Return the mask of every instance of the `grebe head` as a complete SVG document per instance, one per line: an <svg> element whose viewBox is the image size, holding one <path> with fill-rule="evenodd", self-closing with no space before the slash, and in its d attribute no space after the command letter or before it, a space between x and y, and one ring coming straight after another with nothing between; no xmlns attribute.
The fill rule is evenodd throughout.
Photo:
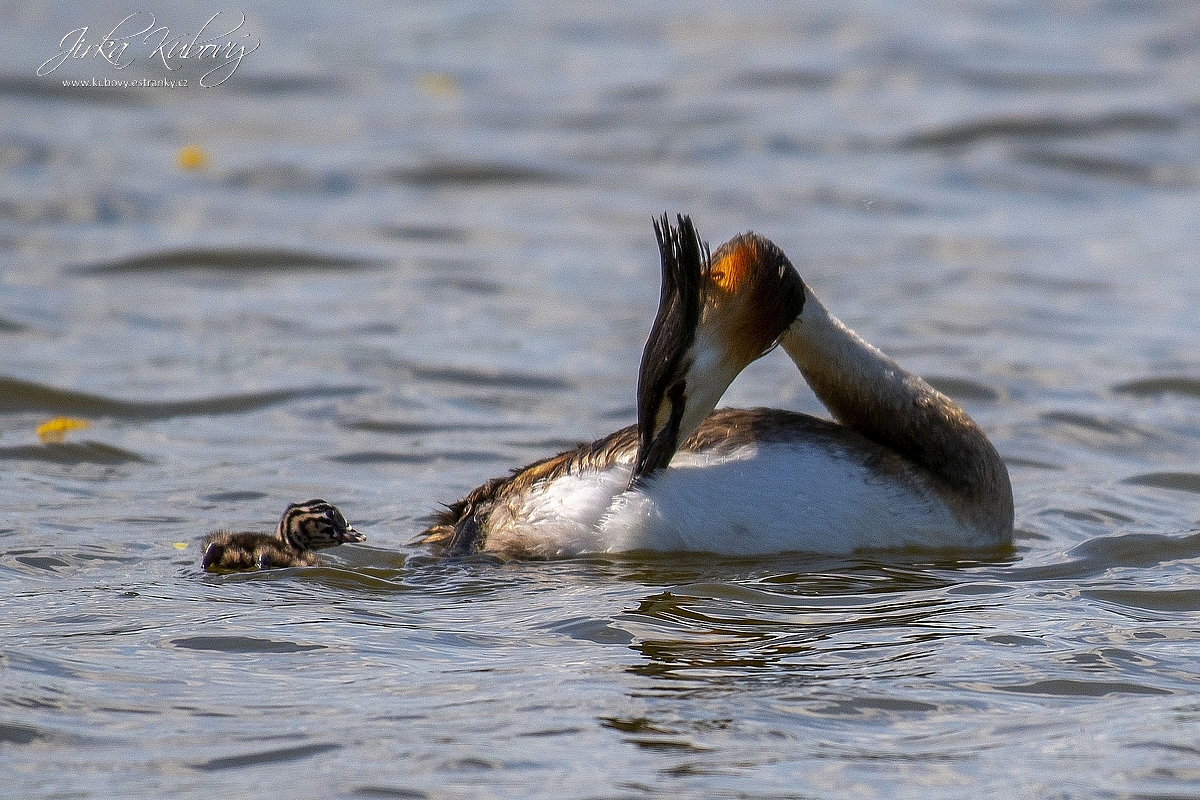
<svg viewBox="0 0 1200 800"><path fill-rule="evenodd" d="M638 387L638 421L639 445L629 486L636 486L644 476L669 463L679 445L713 409L731 382L746 366L772 349L803 309L806 286L784 253L766 238L749 231L732 238L710 255L688 216L678 216L679 228L672 228L665 214L655 225L662 265L662 286L659 309L642 356Z"/></svg>
<svg viewBox="0 0 1200 800"><path fill-rule="evenodd" d="M314 499L302 503L290 504L282 515L277 530L277 537L296 551L316 550L335 546L343 543L365 541L365 536L352 528L338 508L320 499Z"/></svg>

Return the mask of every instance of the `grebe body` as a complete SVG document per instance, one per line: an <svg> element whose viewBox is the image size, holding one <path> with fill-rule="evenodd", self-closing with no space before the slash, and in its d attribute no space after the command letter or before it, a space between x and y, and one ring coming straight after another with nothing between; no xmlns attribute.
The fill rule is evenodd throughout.
<svg viewBox="0 0 1200 800"><path fill-rule="evenodd" d="M792 551L838 555L873 549L981 549L1003 545L1003 538L963 523L921 473L893 452L835 424L808 415L775 409L720 409L712 413L678 450L669 466L628 491L637 447L637 428L633 425L591 444L519 470L511 477L490 482L438 516L425 537L456 555L484 551L505 557L554 558L593 553L646 550L709 552L730 555L762 555Z"/></svg>
<svg viewBox="0 0 1200 800"><path fill-rule="evenodd" d="M435 517L421 539L453 555L482 551L511 557L551 557L645 549L755 555L792 551L832 554L878 549L977 549L1002 547L1011 543L1013 512L1008 472L994 447L962 408L854 334L824 308L777 247L756 233L737 236L710 256L686 217L673 229L665 218L657 224L664 283L659 309L642 357L638 386L638 424L488 482ZM784 348L835 421L774 409L712 409L742 368L777 345Z"/></svg>

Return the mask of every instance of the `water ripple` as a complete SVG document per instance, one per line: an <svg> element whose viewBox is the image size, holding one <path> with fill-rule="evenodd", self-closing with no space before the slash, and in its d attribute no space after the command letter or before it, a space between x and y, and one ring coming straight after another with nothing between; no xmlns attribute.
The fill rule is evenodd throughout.
<svg viewBox="0 0 1200 800"><path fill-rule="evenodd" d="M1144 425L1116 418L1104 417L1094 413L1064 410L1045 412L1040 415L1043 421L1054 424L1048 426L1044 435L1072 446L1088 448L1105 452L1142 452L1148 447L1167 438L1162 432Z"/></svg>
<svg viewBox="0 0 1200 800"><path fill-rule="evenodd" d="M540 167L516 164L457 162L442 162L413 167L395 169L385 173L383 179L398 183L421 187L500 187L527 184L553 184L575 182L577 178L566 173Z"/></svg>
<svg viewBox="0 0 1200 800"><path fill-rule="evenodd" d="M1023 161L1092 177L1113 179L1123 182L1155 187L1166 187L1179 188L1191 185L1196 181L1191 166L1180 164L1168 164L1136 159L1129 157L1123 158L1100 154L1073 152L1051 149L1028 149L1017 157Z"/></svg>
<svg viewBox="0 0 1200 800"><path fill-rule="evenodd" d="M222 272L270 272L308 270L353 270L379 267L380 262L346 255L327 255L301 250L241 248L186 248L155 252L72 267L68 271L80 275L105 276L198 270Z"/></svg>
<svg viewBox="0 0 1200 800"><path fill-rule="evenodd" d="M1135 609L1155 611L1178 612L1193 612L1200 611L1200 589L1181 589L1177 590L1163 589L1149 591L1129 589L1093 589L1082 592L1085 597Z"/></svg>
<svg viewBox="0 0 1200 800"><path fill-rule="evenodd" d="M0 164L4 164L7 169L17 169L31 167L40 167L49 162L55 152L50 145L43 141L28 137L19 137L5 136L0 139Z"/></svg>
<svg viewBox="0 0 1200 800"><path fill-rule="evenodd" d="M149 99L148 93L133 91L100 91L88 86L64 86L62 82L24 74L0 74L0 95L21 96L46 100L65 100L88 103L138 106L146 104Z"/></svg>
<svg viewBox="0 0 1200 800"><path fill-rule="evenodd" d="M6 334L9 333L19 333L25 331L27 326L9 319L0 317L0 333Z"/></svg>
<svg viewBox="0 0 1200 800"><path fill-rule="evenodd" d="M402 373L408 378L436 383L442 383L472 387L534 391L563 391L576 388L572 382L557 376L517 370L476 368L428 364L390 359L386 366Z"/></svg>
<svg viewBox="0 0 1200 800"><path fill-rule="evenodd" d="M958 401L977 402L995 402L1002 398L1001 392L983 383L967 379L941 376L924 376L926 381L936 389Z"/></svg>
<svg viewBox="0 0 1200 800"><path fill-rule="evenodd" d="M1124 568L1141 569L1154 569L1172 563L1200 558L1200 532L1181 536L1147 533L1130 533L1092 538L1071 549L1067 554L1067 560L1056 564L1012 568L1001 574L1008 580L1024 581L1070 579L1103 575L1111 570Z"/></svg>
<svg viewBox="0 0 1200 800"><path fill-rule="evenodd" d="M387 800L422 800L431 796L426 793L415 789L397 788L371 785L356 787L350 790L350 796Z"/></svg>
<svg viewBox="0 0 1200 800"><path fill-rule="evenodd" d="M307 645L294 642L243 636L217 636L209 635L179 638L171 640L170 644L180 648L195 650L211 650L230 653L295 653L326 649L325 645L311 644Z"/></svg>
<svg viewBox="0 0 1200 800"><path fill-rule="evenodd" d="M813 68L785 68L777 69L746 71L734 76L729 82L734 88L746 90L770 90L793 91L817 90L827 88L837 79L837 73L835 69Z"/></svg>
<svg viewBox="0 0 1200 800"><path fill-rule="evenodd" d="M1196 493L1200 493L1200 473L1182 472L1153 472L1130 477L1125 479L1121 483Z"/></svg>
<svg viewBox="0 0 1200 800"><path fill-rule="evenodd" d="M255 752L241 755L221 757L190 764L192 768L206 772L211 772L285 762L297 761L331 751L342 749L342 745L334 743L320 743L314 744Z"/></svg>
<svg viewBox="0 0 1200 800"><path fill-rule="evenodd" d="M140 401L122 400L64 389L0 375L0 415L34 411L55 414L116 417L146 420L188 416L200 416L243 413L303 399L344 396L362 392L360 387L314 387L277 390L185 400L161 401Z"/></svg>
<svg viewBox="0 0 1200 800"><path fill-rule="evenodd" d="M236 80L228 82L229 89L238 93L263 95L274 98L286 94L325 94L344 91L346 82L336 76L324 75L250 73L239 73Z"/></svg>
<svg viewBox="0 0 1200 800"><path fill-rule="evenodd" d="M358 419L340 420L337 424L348 430L353 430L400 435L460 432L493 431L509 431L520 430L523 426L510 423L482 423L399 421L368 419Z"/></svg>
<svg viewBox="0 0 1200 800"><path fill-rule="evenodd" d="M358 182L355 176L346 171L336 170L322 172L300 165L284 163L272 163L247 167L233 172L224 179L223 184L231 189L282 192L308 192L324 194L342 194L355 190ZM312 268L319 265L296 264L292 253L291 268ZM258 269L269 269L274 267L257 266ZM335 263L329 267L338 267L343 265Z"/></svg>
<svg viewBox="0 0 1200 800"><path fill-rule="evenodd" d="M7 722L0 724L0 744L23 745L41 745L45 744L58 746L69 745L77 746L81 745L94 744L94 740L71 733L40 726Z"/></svg>
<svg viewBox="0 0 1200 800"><path fill-rule="evenodd" d="M389 463L400 464L419 465L442 462L471 463L488 463L502 460L504 456L496 452L488 451L456 451L442 450L435 452L400 452L378 451L361 451L328 456L327 460L338 463L366 465L367 464L385 464Z"/></svg>
<svg viewBox="0 0 1200 800"><path fill-rule="evenodd" d="M1133 380L1121 383L1111 387L1114 392L1136 396L1151 397L1166 394L1179 394L1196 398L1200 398L1200 378L1185 376L1161 376Z"/></svg>
<svg viewBox="0 0 1200 800"><path fill-rule="evenodd" d="M151 463L149 459L135 452L104 443L92 441L56 443L7 447L0 447L0 461L10 460L17 461L37 461L61 464L89 464L112 465L131 463Z"/></svg>
<svg viewBox="0 0 1200 800"><path fill-rule="evenodd" d="M467 240L469 235L466 229L442 225L431 225L411 224L403 225L397 224L385 226L380 232L385 236L405 240L431 242L462 242Z"/></svg>
<svg viewBox="0 0 1200 800"><path fill-rule="evenodd" d="M1064 137L1090 136L1117 131L1171 130L1181 125L1187 118L1186 114L1155 111L1116 111L1100 115L1075 117L1052 115L1013 115L990 117L935 128L912 134L902 140L901 145L905 147L954 147L974 144L991 138Z"/></svg>
<svg viewBox="0 0 1200 800"><path fill-rule="evenodd" d="M1000 685L993 687L1000 691L1028 694L1074 697L1102 697L1114 694L1156 695L1169 695L1174 693L1167 690L1145 685L1123 682L1086 681L1067 679L1050 679L1027 684L1007 685Z"/></svg>

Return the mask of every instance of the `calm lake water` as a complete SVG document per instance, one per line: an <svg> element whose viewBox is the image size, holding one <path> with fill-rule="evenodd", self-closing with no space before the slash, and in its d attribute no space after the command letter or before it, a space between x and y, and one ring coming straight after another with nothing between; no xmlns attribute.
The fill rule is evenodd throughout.
<svg viewBox="0 0 1200 800"><path fill-rule="evenodd" d="M768 4L476 3L272 7L156 2L121 31L165 26L159 37L127 39L123 70L93 54L36 75L80 26L95 44L137 7L104 2L49 7L4 3L0 47L0 762L7 797L617 798L812 797L1194 797L1200 794L1200 15L1194 2L884 2ZM700 555L619 555L547 563L437 560L407 544L426 514L494 475L632 422L637 361L657 303L658 263L650 219L686 211L713 245L751 227L779 243L834 314L968 407L1009 463L1016 501L1016 549L1008 558L724 559ZM216 577L200 572L197 538L213 528L269 529L287 503L315 496L336 502L369 540L329 551L324 567ZM821 411L791 363L778 352L756 364L733 385L725 403ZM182 47L217 10L211 33L258 46L219 87L199 85L209 67L152 53L160 38ZM91 422L56 446L38 442L37 425L63 415ZM104 80L189 80L189 86L103 87Z"/></svg>

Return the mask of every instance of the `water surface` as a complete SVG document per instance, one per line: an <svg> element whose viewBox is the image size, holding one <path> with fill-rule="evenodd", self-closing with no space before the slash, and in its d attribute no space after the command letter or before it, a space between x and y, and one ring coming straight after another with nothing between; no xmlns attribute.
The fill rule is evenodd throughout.
<svg viewBox="0 0 1200 800"><path fill-rule="evenodd" d="M0 36L0 756L13 797L847 797L1191 797L1200 793L1200 224L1199 20L1191 4L866 3L656 6L459 5L242 7L259 47L226 83L211 89L64 87L61 80L119 77L93 57L35 76L65 33L86 23L98 32L132 12L121 5L11 9ZM633 421L636 363L658 299L657 255L649 220L663 211L690 213L713 245L750 227L779 243L834 314L968 407L1008 462L1016 496L1017 548L1005 557L892 556L833 560L790 555L758 560L639 554L542 563L442 562L407 544L426 514L492 476ZM329 552L325 567L217 577L201 573L196 538L212 528L269 528L287 503L315 496L336 502L369 541ZM725 403L822 410L785 357L772 353L731 386ZM180 35L218 11L167 2L153 13ZM36 426L64 414L91 422L59 445L38 442ZM203 148L208 164L186 171L175 160L189 142ZM165 77L142 53L122 76Z"/></svg>

